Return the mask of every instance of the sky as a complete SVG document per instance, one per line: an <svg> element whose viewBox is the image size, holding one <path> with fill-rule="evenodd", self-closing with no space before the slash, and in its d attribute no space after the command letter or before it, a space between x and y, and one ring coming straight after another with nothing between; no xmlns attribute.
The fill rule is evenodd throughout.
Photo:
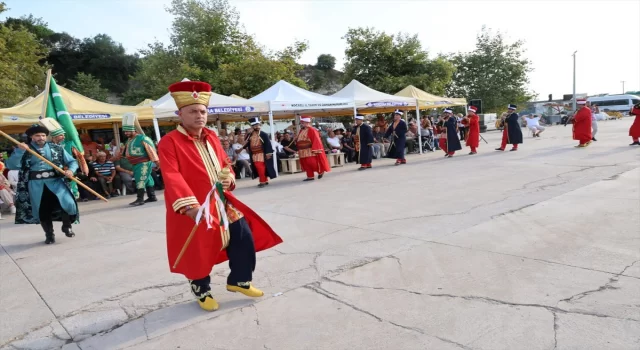
<svg viewBox="0 0 640 350"><path fill-rule="evenodd" d="M530 89L538 94L538 100L545 100L550 93L555 99L573 92L573 52L576 51L576 92L592 94L608 93L612 94L623 93L622 80L626 91L640 91L640 0L539 0L535 1L517 0L470 1L466 0L433 1L381 0L229 0L239 12L241 21L248 33L254 35L258 42L268 49L279 50L298 40L306 40L310 46L300 62L313 65L320 54L331 54L337 58L337 69L343 68L346 43L342 38L349 28L370 27L392 34L402 32L417 34L423 46L432 57L440 53L465 52L474 50L477 35L483 25L504 34L508 41L525 40L526 58L531 59L534 70L530 75ZM171 0L3 0L10 9L4 17L18 17L30 14L44 19L52 30L83 38L105 33L124 46L130 54L157 40L168 43L172 17L164 10Z"/></svg>

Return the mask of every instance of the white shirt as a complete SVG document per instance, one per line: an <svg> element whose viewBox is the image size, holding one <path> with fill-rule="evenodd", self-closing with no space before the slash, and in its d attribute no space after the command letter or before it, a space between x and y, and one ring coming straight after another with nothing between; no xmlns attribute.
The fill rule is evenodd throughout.
<svg viewBox="0 0 640 350"><path fill-rule="evenodd" d="M279 142L272 140L271 141L271 145L275 152L283 152L283 147Z"/></svg>
<svg viewBox="0 0 640 350"><path fill-rule="evenodd" d="M234 150L235 151L242 149L243 150L239 153L236 152L237 155L239 160L250 160L250 156L249 155L245 149L243 149L242 145L238 143L236 143L232 145L232 147Z"/></svg>
<svg viewBox="0 0 640 350"><path fill-rule="evenodd" d="M526 118L527 127L535 127L540 126L539 123L540 117L535 117L533 118Z"/></svg>
<svg viewBox="0 0 640 350"><path fill-rule="evenodd" d="M340 139L338 136L336 136L332 138L328 137L326 139L328 144L332 147L341 148Z"/></svg>

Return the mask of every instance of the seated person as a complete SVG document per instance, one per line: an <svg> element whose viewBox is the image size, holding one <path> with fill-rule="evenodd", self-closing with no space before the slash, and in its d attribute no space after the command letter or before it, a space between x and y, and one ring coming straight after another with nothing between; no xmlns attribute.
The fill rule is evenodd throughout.
<svg viewBox="0 0 640 350"><path fill-rule="evenodd" d="M342 145L340 140L337 136L333 130L329 130L327 138L326 136L326 142L329 148L329 152L334 153L338 153L342 149Z"/></svg>
<svg viewBox="0 0 640 350"><path fill-rule="evenodd" d="M129 161L125 157L118 155L114 161L114 165L118 176L120 178L121 182L125 187L128 194L134 194L136 191L133 181L134 181L133 174L133 168Z"/></svg>
<svg viewBox="0 0 640 350"><path fill-rule="evenodd" d="M99 184L100 184L103 194L107 199L112 197L110 196L115 192L114 185L114 181L116 173L115 166L111 161L107 161L106 157L106 153L99 151L97 154L97 160L92 164L95 169Z"/></svg>
<svg viewBox="0 0 640 350"><path fill-rule="evenodd" d="M532 133L533 138L534 137L539 137L539 136L545 129L545 127L541 126L540 123L541 118L538 116L534 114L535 115L530 115L527 117L522 116L524 117L522 118L526 120L527 127Z"/></svg>
<svg viewBox="0 0 640 350"><path fill-rule="evenodd" d="M100 192L100 187L97 176L95 170L93 166L92 157L87 155L85 158L88 168L88 174L84 175L79 169L76 176L81 182L96 192ZM84 202L97 199L95 196L81 186L78 186L79 196L80 194L80 199Z"/></svg>
<svg viewBox="0 0 640 350"><path fill-rule="evenodd" d="M345 131L345 135L343 136L341 141L342 147L341 151L345 154L346 162L351 162L355 161L355 148L354 139L352 135L352 131L349 129Z"/></svg>

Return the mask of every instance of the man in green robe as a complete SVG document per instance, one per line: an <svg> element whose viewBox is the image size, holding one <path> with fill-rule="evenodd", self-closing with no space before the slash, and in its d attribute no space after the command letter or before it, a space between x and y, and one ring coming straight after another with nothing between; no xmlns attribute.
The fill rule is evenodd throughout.
<svg viewBox="0 0 640 350"><path fill-rule="evenodd" d="M60 146L72 156L75 158L81 171L86 174L88 172L88 168L84 159L83 155L79 153L75 147L73 147L73 142L65 140L66 133L60 124L55 119L49 118L40 119L40 124L49 130L51 139L52 142ZM69 182L70 189L75 199L79 199L79 193L77 184L74 182Z"/></svg>
<svg viewBox="0 0 640 350"><path fill-rule="evenodd" d="M128 139L123 151L123 155L133 167L134 179L134 183L137 193L137 200L129 204L135 206L139 206L149 202L153 202L157 201L154 188L154 183L152 175L152 171L154 163L158 164L159 160L155 146L152 140L142 133L138 133L137 122L137 116L134 114L127 114L123 116L123 130ZM144 199L145 189L148 197L145 201Z"/></svg>

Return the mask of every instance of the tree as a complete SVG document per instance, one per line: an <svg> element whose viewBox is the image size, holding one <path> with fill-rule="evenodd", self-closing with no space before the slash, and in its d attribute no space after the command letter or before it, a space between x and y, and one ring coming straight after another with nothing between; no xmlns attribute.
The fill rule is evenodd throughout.
<svg viewBox="0 0 640 350"><path fill-rule="evenodd" d="M101 86L100 81L90 74L86 74L81 72L80 71L74 79L70 81L70 89L80 94L98 101L107 102L107 99L109 91Z"/></svg>
<svg viewBox="0 0 640 350"><path fill-rule="evenodd" d="M298 42L284 50L271 56L263 55L257 55L239 62L221 66L221 82L220 80L221 93L226 95L235 94L243 96L254 96L265 90L280 80L285 80L292 84L303 88L307 87L305 82L296 76L296 72L302 67L296 63L300 56L306 49L306 43Z"/></svg>
<svg viewBox="0 0 640 350"><path fill-rule="evenodd" d="M467 53L452 54L451 59L456 69L452 82L447 90L451 96L461 96L470 99L481 99L483 103L483 111L488 112L498 112L506 110L506 106L510 103L516 104L525 102L536 96L527 90L527 86L529 82L528 73L532 71L531 62L524 57L524 42L519 40L511 44L507 43L501 33L494 34L484 26L481 32L477 37L476 47L474 51Z"/></svg>
<svg viewBox="0 0 640 350"><path fill-rule="evenodd" d="M122 45L113 41L111 37L105 34L99 34L92 38L85 38L79 46L80 59L82 66L78 67L78 71L92 75L99 80L104 87L110 91L120 94L127 90L129 77L134 74L137 69L138 57L134 55L128 55Z"/></svg>
<svg viewBox="0 0 640 350"><path fill-rule="evenodd" d="M315 66L318 69L323 71L327 71L331 70L335 68L336 61L335 57L329 54L322 54L317 58L317 62Z"/></svg>
<svg viewBox="0 0 640 350"><path fill-rule="evenodd" d="M37 39L32 33L21 27L14 29L7 26L3 23L0 23L0 107L9 107L30 96L36 95L44 86L46 66L42 66L40 62L46 55L46 49ZM0 2L0 13L6 9L6 5Z"/></svg>
<svg viewBox="0 0 640 350"><path fill-rule="evenodd" d="M233 93L248 96L253 96L272 84L282 79L304 86L304 82L293 75L301 67L296 62L307 47L306 42L298 42L277 53L268 52L259 46L250 35L246 34L239 22L239 16L236 10L230 6L227 0L173 0L168 10L174 17L171 32L171 45L167 46L157 43L140 52L142 56L138 72L134 75L131 89L125 95L125 101L132 103L134 99L157 98L160 92L166 93L168 84L186 78L209 82L212 86L213 91L228 95Z"/></svg>
<svg viewBox="0 0 640 350"><path fill-rule="evenodd" d="M444 94L444 88L450 81L454 68L444 57L439 57L433 60L429 59L428 53L423 50L417 35L410 35L402 33L395 35L391 35L369 28L350 29L344 37L347 42L344 83L349 83L353 78L374 89L389 93L395 93L408 85L412 85L435 94Z"/></svg>

